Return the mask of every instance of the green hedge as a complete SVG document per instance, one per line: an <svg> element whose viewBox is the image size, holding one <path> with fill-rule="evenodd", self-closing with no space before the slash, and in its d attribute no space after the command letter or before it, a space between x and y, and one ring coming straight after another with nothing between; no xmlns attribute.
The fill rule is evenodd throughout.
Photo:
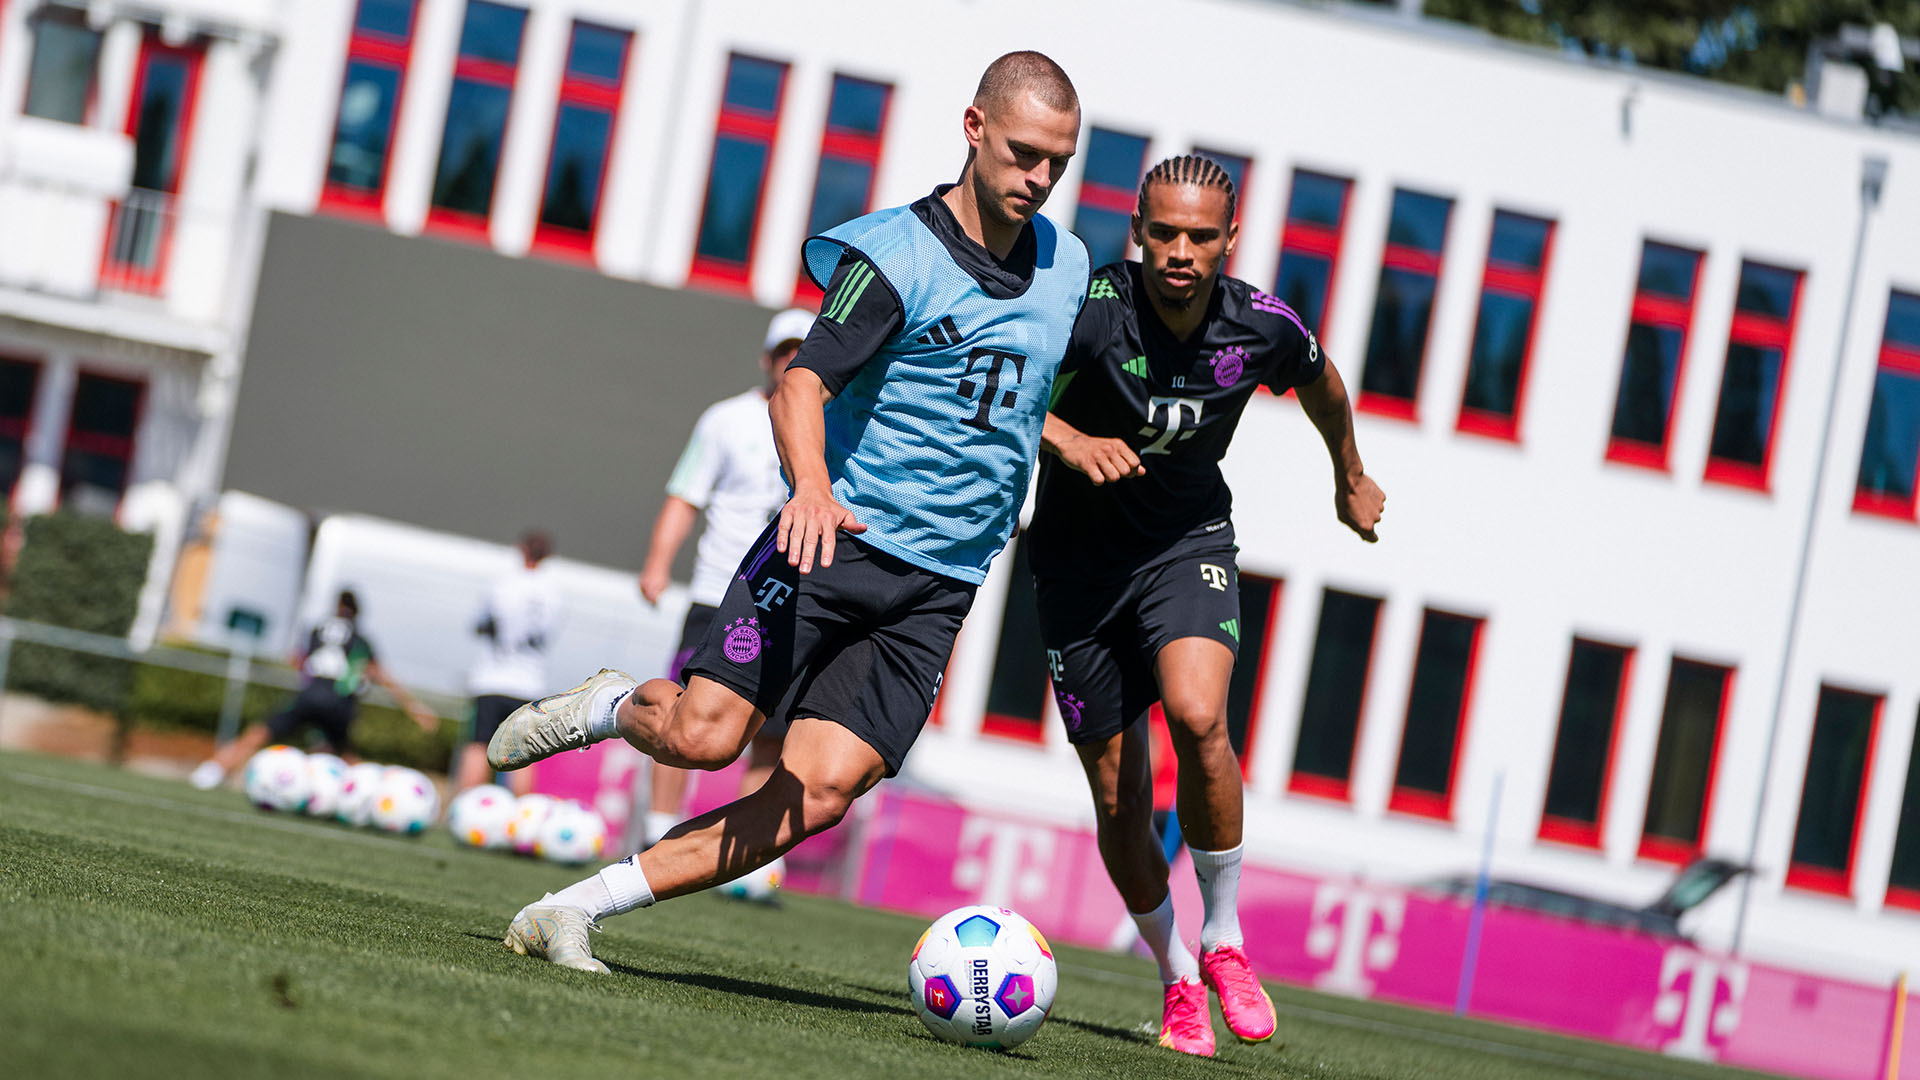
<svg viewBox="0 0 1920 1080"><path fill-rule="evenodd" d="M124 638L133 623L153 546L152 536L124 532L111 521L63 512L32 517L25 524L24 541L11 582L7 613L16 618ZM131 681L131 662L23 642L14 647L7 674L8 687L56 701L73 703L120 715Z"/></svg>

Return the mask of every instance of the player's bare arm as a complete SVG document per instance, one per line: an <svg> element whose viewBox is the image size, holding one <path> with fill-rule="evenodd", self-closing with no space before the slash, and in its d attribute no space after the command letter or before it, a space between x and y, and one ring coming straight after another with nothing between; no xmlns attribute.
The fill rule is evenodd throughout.
<svg viewBox="0 0 1920 1080"><path fill-rule="evenodd" d="M1384 512L1385 494L1367 473L1357 450L1349 395L1336 368L1329 362L1318 379L1296 388L1296 394L1304 411L1323 438L1333 463L1336 484L1335 506L1337 518L1369 544L1378 540L1376 528Z"/></svg>
<svg viewBox="0 0 1920 1080"><path fill-rule="evenodd" d="M433 731L438 725L438 716L415 697L401 684L377 661L369 661L366 668L367 677L388 691L405 712L424 730Z"/></svg>
<svg viewBox="0 0 1920 1080"><path fill-rule="evenodd" d="M639 578L639 589L648 604L656 604L670 583L671 565L692 529L699 512L693 504L676 496L669 495L664 499L653 529L648 549Z"/></svg>
<svg viewBox="0 0 1920 1080"><path fill-rule="evenodd" d="M1138 455L1122 439L1090 437L1056 415L1049 413L1046 417L1042 434L1042 446L1070 467L1086 475L1096 486L1146 474Z"/></svg>
<svg viewBox="0 0 1920 1080"><path fill-rule="evenodd" d="M805 368L790 368L783 376L768 405L777 450L785 473L792 485L793 495L781 510L776 536L776 546L802 574L811 572L817 555L820 566L832 566L836 532L841 529L857 534L866 528L834 498L825 458L825 405L833 396L817 374Z"/></svg>

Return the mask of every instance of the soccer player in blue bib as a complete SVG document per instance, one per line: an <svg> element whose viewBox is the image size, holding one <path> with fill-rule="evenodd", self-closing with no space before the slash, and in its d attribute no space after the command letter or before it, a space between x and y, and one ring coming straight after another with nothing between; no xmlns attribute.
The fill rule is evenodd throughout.
<svg viewBox="0 0 1920 1080"><path fill-rule="evenodd" d="M1224 717L1238 641L1238 585L1230 494L1218 466L1255 387L1294 392L1333 457L1337 518L1371 542L1385 499L1359 460L1344 383L1299 318L1281 301L1219 271L1236 241L1234 185L1217 163L1192 154L1161 162L1142 181L1132 227L1143 261L1114 263L1097 271L1055 388L1028 547L1056 701L1094 792L1102 860L1160 967L1164 988L1161 1045L1206 1056L1215 1050L1206 991L1216 991L1227 1027L1243 1041L1265 1041L1275 1030L1274 1008L1248 964L1236 909L1243 825L1241 773ZM1152 830L1153 799L1146 715L1155 701L1163 703L1178 764L1177 814L1194 860L1205 909L1198 961L1175 936L1166 857Z"/></svg>
<svg viewBox="0 0 1920 1080"><path fill-rule="evenodd" d="M514 951L584 970L607 971L591 954L586 932L598 919L736 879L840 820L856 797L898 770L930 711L958 629L989 564L1011 535L1038 451L1049 391L1088 289L1089 261L1081 241L1037 214L1078 145L1079 99L1062 69L1041 54L1017 51L990 64L962 121L969 152L960 179L907 206L871 213L807 241L805 263L826 292L823 310L769 402L774 438L792 498L742 562L686 671L687 686L604 670L572 690L532 703L507 719L489 745L489 762L504 770L616 735L668 765L715 770L735 759L770 715L791 719L779 764L765 785L734 803L676 826L651 848L521 910L505 940Z"/></svg>

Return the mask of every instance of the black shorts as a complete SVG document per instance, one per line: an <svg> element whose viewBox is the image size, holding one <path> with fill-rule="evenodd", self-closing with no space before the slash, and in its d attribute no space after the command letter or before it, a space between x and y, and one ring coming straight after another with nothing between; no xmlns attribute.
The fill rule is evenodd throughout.
<svg viewBox="0 0 1920 1080"><path fill-rule="evenodd" d="M349 730L356 711L355 699L334 694L317 682L301 692L287 708L269 718L266 724L274 742L287 743L306 726L319 731L328 748L335 754L344 755L352 750Z"/></svg>
<svg viewBox="0 0 1920 1080"><path fill-rule="evenodd" d="M1061 578L1036 578L1036 595L1042 636L1056 700L1072 744L1104 742L1141 718L1161 696L1155 668L1157 653L1171 640L1201 636L1221 642L1238 654L1239 591L1235 549L1229 545L1182 551L1129 577L1103 583Z"/></svg>
<svg viewBox="0 0 1920 1080"><path fill-rule="evenodd" d="M685 685L685 667L700 643L706 637L717 609L714 605L693 602L689 607L684 618L681 635L677 649L670 662L667 677L671 681Z"/></svg>
<svg viewBox="0 0 1920 1080"><path fill-rule="evenodd" d="M514 711L529 700L507 695L485 694L474 698L474 720L472 741L484 744L488 742L503 721Z"/></svg>
<svg viewBox="0 0 1920 1080"><path fill-rule="evenodd" d="M770 526L752 548L729 587L710 630L683 671L717 680L754 704L772 723L805 716L827 720L851 730L882 757L889 777L896 774L929 715L959 629L974 597L974 585L919 568L843 533L836 537L834 562L801 576L774 547L775 526Z"/></svg>

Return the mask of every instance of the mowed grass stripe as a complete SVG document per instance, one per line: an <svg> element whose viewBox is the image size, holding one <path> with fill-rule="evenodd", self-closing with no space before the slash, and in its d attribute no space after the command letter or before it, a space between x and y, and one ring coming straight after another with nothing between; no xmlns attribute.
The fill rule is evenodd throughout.
<svg viewBox="0 0 1920 1080"><path fill-rule="evenodd" d="M854 1077L955 1070L981 1076L1250 1076L1520 1080L1550 1077L1725 1077L1729 1070L1276 986L1282 1034L1267 1046L1239 1046L1221 1029L1222 1056L1210 1062L1179 1057L1152 1045L1159 990L1150 965L1131 957L1061 948L1062 986L1053 1017L1037 1039L1012 1056L968 1051L933 1041L912 1016L904 986L904 962L923 921L792 894L781 911L695 896L612 921L594 945L615 973L603 978L527 961L503 950L497 938L517 906L581 875L579 870L460 849L441 831L408 841L244 809L235 795L53 759L0 754L0 902L18 939L0 986L0 1018L12 1074L24 1076L377 1076L634 1075Z"/></svg>

